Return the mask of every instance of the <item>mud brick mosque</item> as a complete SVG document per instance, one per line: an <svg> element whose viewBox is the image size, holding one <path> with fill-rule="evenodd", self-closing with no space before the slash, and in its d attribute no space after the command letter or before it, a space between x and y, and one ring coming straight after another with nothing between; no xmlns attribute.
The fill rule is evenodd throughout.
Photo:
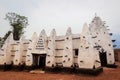
<svg viewBox="0 0 120 80"><path fill-rule="evenodd" d="M65 35L63 36L58 36L56 33L55 29L52 30L50 35L48 36L46 35L45 30L42 30L39 36L35 33L32 35L31 39L26 39L24 38L26 37L22 36L19 41L17 41L13 40L13 35L12 32L6 40L3 46L0 51L0 68L8 69L13 67L29 69L31 70L31 69L50 68L57 68L55 67L64 68L73 68L77 70L86 71L88 71L89 70L94 72L102 70L103 66L112 67L116 66L115 65L115 63L114 54L112 41L107 28L108 26L105 25L104 21L103 21L99 18L101 17L95 16L93 20L91 22L89 26L85 23L83 26L83 28L81 34L73 34L71 29L70 26L67 30Z"/></svg>

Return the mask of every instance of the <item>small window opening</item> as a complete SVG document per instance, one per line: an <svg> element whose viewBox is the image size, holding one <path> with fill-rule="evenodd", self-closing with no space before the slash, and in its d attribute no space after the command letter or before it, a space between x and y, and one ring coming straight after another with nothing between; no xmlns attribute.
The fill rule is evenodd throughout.
<svg viewBox="0 0 120 80"><path fill-rule="evenodd" d="M111 44L108 45L111 46Z"/></svg>
<svg viewBox="0 0 120 80"><path fill-rule="evenodd" d="M66 39L68 40L70 38L67 37Z"/></svg>
<svg viewBox="0 0 120 80"><path fill-rule="evenodd" d="M85 36L82 37L85 38Z"/></svg>

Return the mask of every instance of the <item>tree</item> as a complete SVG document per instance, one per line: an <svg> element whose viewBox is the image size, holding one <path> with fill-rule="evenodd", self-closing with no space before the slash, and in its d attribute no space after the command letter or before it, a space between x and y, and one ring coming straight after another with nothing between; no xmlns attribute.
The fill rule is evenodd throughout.
<svg viewBox="0 0 120 80"><path fill-rule="evenodd" d="M2 41L2 38L0 36L0 41Z"/></svg>
<svg viewBox="0 0 120 80"><path fill-rule="evenodd" d="M0 36L0 49L2 46L2 38Z"/></svg>
<svg viewBox="0 0 120 80"><path fill-rule="evenodd" d="M5 41L12 31L8 31L4 36L5 37L0 37L0 49L2 47Z"/></svg>
<svg viewBox="0 0 120 80"><path fill-rule="evenodd" d="M22 34L24 34L24 30L23 32L24 28L26 28L27 24L28 26L28 21L27 17L19 15L20 14L14 13L7 13L5 19L9 21L10 26L12 26L12 28L13 36L14 40L19 40Z"/></svg>
<svg viewBox="0 0 120 80"><path fill-rule="evenodd" d="M12 31L9 31L4 35L3 40L4 41L5 41Z"/></svg>

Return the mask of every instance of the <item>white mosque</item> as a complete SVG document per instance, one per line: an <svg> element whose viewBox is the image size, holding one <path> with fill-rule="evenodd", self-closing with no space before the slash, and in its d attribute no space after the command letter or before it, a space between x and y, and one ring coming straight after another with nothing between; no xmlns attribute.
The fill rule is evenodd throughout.
<svg viewBox="0 0 120 80"><path fill-rule="evenodd" d="M80 34L73 34L71 29L70 26L67 30L66 34L63 36L58 36L54 28L53 31L52 29L50 36L47 36L44 29L43 29L38 37L36 33L34 33L31 38L32 39L26 39L23 37L21 37L19 41L17 41L13 40L13 35L12 32L6 40L0 51L0 68L6 68L16 67L30 69L52 68L57 68L55 67L62 68L73 68L77 70L83 71L89 71L87 70L93 71L93 72L102 70L103 65L104 66L111 67L115 66L115 61L114 57L113 46L111 38L108 31L107 27L103 21L97 16L95 16L89 26L85 23L83 26L82 33Z"/></svg>

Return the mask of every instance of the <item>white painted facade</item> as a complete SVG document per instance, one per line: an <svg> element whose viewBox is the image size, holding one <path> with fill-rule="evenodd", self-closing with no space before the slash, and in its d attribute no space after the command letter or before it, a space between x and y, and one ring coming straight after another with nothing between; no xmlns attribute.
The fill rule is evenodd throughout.
<svg viewBox="0 0 120 80"><path fill-rule="evenodd" d="M95 17L91 23L89 29L90 27L90 30L91 34L93 39L94 37L93 41L96 46L101 46L99 47L98 47L98 51L101 51L102 48L106 53L107 55L107 64L114 64L115 63L114 54L112 40L110 36L107 28L108 26L105 25L105 22L100 19L100 17Z"/></svg>
<svg viewBox="0 0 120 80"><path fill-rule="evenodd" d="M45 66L46 67L52 68L55 67L59 67L72 68L74 67L78 69L93 69L101 67L101 61L99 53L102 51L106 52L107 64L114 65L115 61L114 59L113 46L111 39L106 26L105 26L103 21L98 17L95 17L91 23L89 27L88 26L86 23L84 24L83 29L81 34L73 34L71 30L71 28L69 28L64 36L57 36L55 29L52 30L50 36L47 36L45 32L45 30L42 30L39 36L39 38L35 32L31 38L32 39L26 40L23 36L19 41L15 41L13 40L13 36L11 33L9 37L8 37L0 51L0 65L8 64L9 66L10 64L17 65L21 65L25 64L26 66L30 67L34 65L41 66L45 60ZM44 60L44 61L41 62L41 60ZM44 59L39 59L42 58ZM37 58L37 62L36 60Z"/></svg>

